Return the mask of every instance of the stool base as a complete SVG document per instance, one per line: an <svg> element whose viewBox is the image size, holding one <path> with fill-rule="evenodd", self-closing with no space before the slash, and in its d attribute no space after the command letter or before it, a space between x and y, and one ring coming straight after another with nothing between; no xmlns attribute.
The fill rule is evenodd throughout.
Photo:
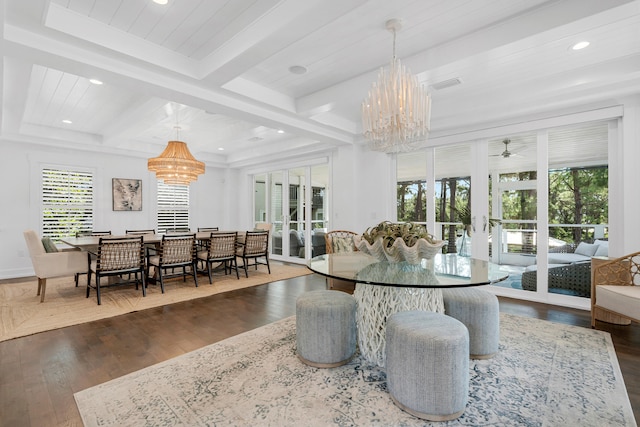
<svg viewBox="0 0 640 427"><path fill-rule="evenodd" d="M329 363L319 363L310 361L304 358L298 354L299 355L297 355L300 361L307 365L318 368L332 368L344 365L348 363L353 357L353 356L349 357L349 358L339 362Z"/></svg>
<svg viewBox="0 0 640 427"><path fill-rule="evenodd" d="M391 394L391 398L394 404L404 411L408 413L413 416L430 421L437 422L448 421L456 419L460 417L464 413L464 409L460 411L453 414L447 415L443 415L427 414L413 410L398 402L396 398Z"/></svg>

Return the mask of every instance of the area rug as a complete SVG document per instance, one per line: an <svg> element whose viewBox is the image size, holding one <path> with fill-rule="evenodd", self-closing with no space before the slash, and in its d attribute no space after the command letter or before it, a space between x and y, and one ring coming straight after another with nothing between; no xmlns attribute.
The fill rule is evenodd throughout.
<svg viewBox="0 0 640 427"><path fill-rule="evenodd" d="M408 415L393 404L388 393L384 370L367 365L357 356L348 364L334 369L317 369L302 364L295 355L295 317L290 317L77 393L74 396L85 426L273 426L419 426L636 426L634 418L609 333L506 314L502 314L500 348L497 356L489 360L471 360L469 401L464 413L458 420L441 423L429 423Z"/></svg>
<svg viewBox="0 0 640 427"><path fill-rule="evenodd" d="M250 269L248 278L241 272L239 281L234 274L225 276L222 273L213 277L213 285L209 285L208 276L199 276L197 289L191 277L184 283L181 278L165 281L165 294L161 294L160 285L148 285L147 296L143 298L141 290L136 291L134 285L101 288L101 306L97 305L95 289L91 289L90 298L86 298L86 275L80 277L80 287L75 287L73 276L47 280L46 296L44 302L40 304L40 297L36 296L37 280L22 282L0 284L0 341L128 313L145 309L208 296L227 291L249 287L305 275L312 272L303 266L272 263L270 275L262 265L258 270Z"/></svg>

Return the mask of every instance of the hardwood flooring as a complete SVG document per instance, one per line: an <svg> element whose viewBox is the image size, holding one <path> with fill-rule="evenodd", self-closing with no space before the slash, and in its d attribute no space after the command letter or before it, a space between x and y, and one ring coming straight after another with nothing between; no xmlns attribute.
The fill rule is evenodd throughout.
<svg viewBox="0 0 640 427"><path fill-rule="evenodd" d="M216 295L205 298L147 310L7 341L0 343L0 426L38 427L45 426L82 426L81 420L72 395L78 391L283 318L295 314L295 299L304 291L325 288L325 279L315 275L311 275ZM640 330L640 325L620 326L599 323L597 328L611 333L636 419L640 416ZM585 311L501 298L500 309L504 312L590 328L589 313Z"/></svg>

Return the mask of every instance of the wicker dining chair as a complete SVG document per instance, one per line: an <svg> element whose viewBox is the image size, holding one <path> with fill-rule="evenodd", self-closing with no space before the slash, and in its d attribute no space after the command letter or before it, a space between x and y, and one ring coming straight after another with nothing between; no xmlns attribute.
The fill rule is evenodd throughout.
<svg viewBox="0 0 640 427"><path fill-rule="evenodd" d="M196 245L197 243L197 251L199 252L208 250L207 249L207 244L205 240L201 239L198 239ZM198 227L197 231L200 233L201 232L208 232L219 231L219 227Z"/></svg>
<svg viewBox="0 0 640 427"><path fill-rule="evenodd" d="M358 235L358 233L346 230L332 230L325 233L325 250L327 254L346 252L353 252L358 250L353 242L353 237ZM328 289L333 289L335 288L346 291L350 293L354 291L355 285L351 282L339 279L327 278L326 283Z"/></svg>
<svg viewBox="0 0 640 427"><path fill-rule="evenodd" d="M104 236L108 236L112 234L111 231L76 231L76 237L87 237ZM87 274L87 272L77 272L74 276L75 286L78 287L79 283L79 276L83 274ZM92 258L92 254L88 252L89 264Z"/></svg>
<svg viewBox="0 0 640 427"><path fill-rule="evenodd" d="M130 235L140 235L151 234L155 234L155 229L145 229L143 230L127 230L126 229L125 234Z"/></svg>
<svg viewBox="0 0 640 427"><path fill-rule="evenodd" d="M219 233L212 232L208 240L203 241L206 245L205 250L197 252L197 262L206 264L206 271L208 275L210 284L212 284L213 268L213 263L222 263L224 268L225 275L233 269L235 269L237 278L239 279L236 256L236 252L237 232ZM204 269L199 270L204 272Z"/></svg>
<svg viewBox="0 0 640 427"><path fill-rule="evenodd" d="M270 275L269 254L268 248L269 236L269 231L247 231L245 237L244 243L238 245L236 252L237 257L242 258L245 275L248 279L248 266L255 266L256 270L257 270L258 265L266 265ZM260 258L264 258L264 261L260 261ZM254 262L250 264L250 260ZM236 266L236 272L238 267Z"/></svg>
<svg viewBox="0 0 640 427"><path fill-rule="evenodd" d="M353 241L353 237L359 234L352 231L340 230L332 230L334 231L329 231L325 234L326 252L327 254L345 252L352 252L357 250Z"/></svg>
<svg viewBox="0 0 640 427"><path fill-rule="evenodd" d="M188 234L180 234L164 235L161 243L157 250L147 248L147 260L146 271L147 281L151 278L149 274L152 266L156 269L161 287L162 294L165 292L164 282L164 278L175 277L182 277L184 282L188 274L193 276L196 288L198 285L197 281L196 260L196 242L195 233ZM165 271L170 268L173 272L177 268L182 268L182 273L166 275ZM190 270L186 269L191 266Z"/></svg>
<svg viewBox="0 0 640 427"><path fill-rule="evenodd" d="M86 298L88 298L92 287L91 282L91 275L95 274L97 301L99 306L101 303L101 278L112 276L120 276L120 281L106 286L135 283L137 290L139 282L141 282L143 296L146 296L145 263L144 245L142 236L129 236L125 237L111 238L100 237L97 252L96 259L89 262ZM124 274L134 275L134 281L123 281L122 276ZM137 278L140 273L140 280Z"/></svg>

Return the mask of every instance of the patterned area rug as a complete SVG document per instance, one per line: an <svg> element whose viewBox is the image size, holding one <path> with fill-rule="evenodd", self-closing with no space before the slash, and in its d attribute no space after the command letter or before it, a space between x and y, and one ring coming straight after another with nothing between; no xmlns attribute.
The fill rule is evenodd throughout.
<svg viewBox="0 0 640 427"><path fill-rule="evenodd" d="M134 285L115 286L110 288L101 288L101 306L97 305L95 289L91 290L90 297L86 299L86 275L80 277L80 287L75 287L73 276L47 280L46 297L44 302L40 304L40 297L36 296L37 280L0 284L0 341L128 313L203 297L229 291L310 274L310 270L303 266L271 263L271 275L263 265L256 271L252 266L247 279L241 270L239 281L234 274L224 276L221 272L213 277L213 285L209 285L208 276L198 276L198 285L197 289L191 277L184 283L181 278L165 281L165 293L161 294L160 285L148 285L147 296L143 298L141 290L136 290Z"/></svg>
<svg viewBox="0 0 640 427"><path fill-rule="evenodd" d="M333 369L315 369L302 364L295 355L295 317L288 318L77 393L75 398L85 426L301 426L419 426L636 426L609 333L510 315L501 314L501 349L495 359L470 362L471 373L469 402L463 416L454 421L430 424L408 415L393 404L387 391L384 370L362 364L358 356L349 364Z"/></svg>

